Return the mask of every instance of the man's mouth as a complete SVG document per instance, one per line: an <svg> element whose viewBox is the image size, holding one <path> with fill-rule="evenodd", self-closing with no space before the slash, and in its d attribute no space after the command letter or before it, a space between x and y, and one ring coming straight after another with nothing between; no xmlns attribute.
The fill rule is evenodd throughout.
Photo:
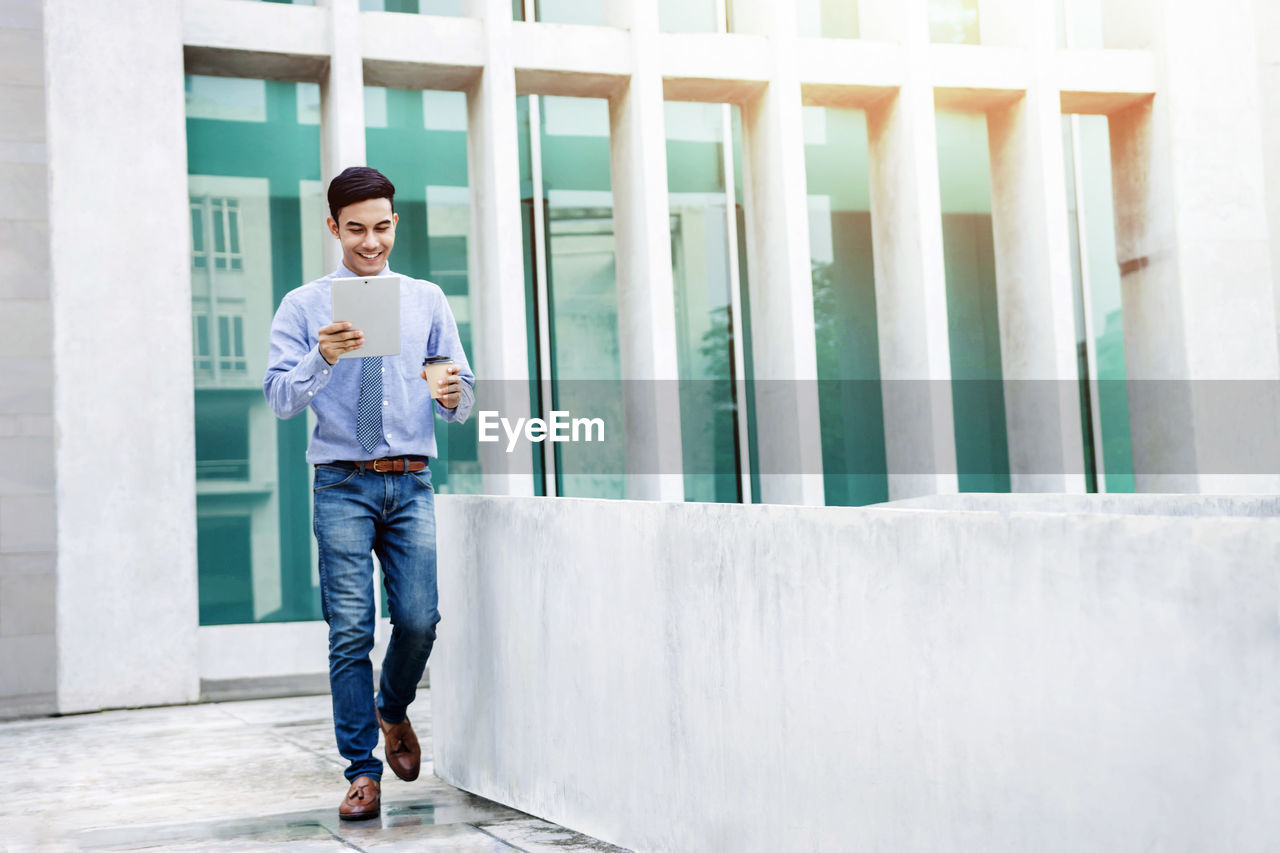
<svg viewBox="0 0 1280 853"><path fill-rule="evenodd" d="M380 249L379 251L369 254L371 253L358 252L359 255L366 260L376 260L382 253Z"/></svg>

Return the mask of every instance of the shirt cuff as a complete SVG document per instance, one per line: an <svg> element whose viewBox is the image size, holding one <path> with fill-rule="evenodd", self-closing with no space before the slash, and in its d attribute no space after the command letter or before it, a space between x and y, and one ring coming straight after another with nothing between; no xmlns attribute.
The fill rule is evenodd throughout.
<svg viewBox="0 0 1280 853"><path fill-rule="evenodd" d="M309 400L325 387L332 378L335 365L330 365L320 353L318 346L311 349L308 353L299 363L296 369L296 374L300 380Z"/></svg>
<svg viewBox="0 0 1280 853"><path fill-rule="evenodd" d="M437 400L433 400L436 411L447 423L464 423L474 405L474 388L464 379L461 383L460 400L457 406L452 409L445 407Z"/></svg>

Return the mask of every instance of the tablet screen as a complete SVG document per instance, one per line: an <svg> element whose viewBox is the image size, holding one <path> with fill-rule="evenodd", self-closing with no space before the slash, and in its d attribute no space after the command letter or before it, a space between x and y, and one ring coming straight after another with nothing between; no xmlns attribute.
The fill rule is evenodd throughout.
<svg viewBox="0 0 1280 853"><path fill-rule="evenodd" d="M398 355L400 351L400 275L384 275L373 277L344 277L331 279L332 317L335 322L346 321L364 333L364 344L357 350L342 353L339 358L356 358L377 356Z"/></svg>

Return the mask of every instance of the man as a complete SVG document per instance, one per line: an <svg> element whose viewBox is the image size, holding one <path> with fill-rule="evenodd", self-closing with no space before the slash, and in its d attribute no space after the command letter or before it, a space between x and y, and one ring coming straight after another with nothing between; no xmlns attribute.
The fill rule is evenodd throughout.
<svg viewBox="0 0 1280 853"><path fill-rule="evenodd" d="M406 277L401 278L401 350L398 356L342 359L341 354L359 351L364 337L352 324L331 316L331 279L392 273L387 263L395 241L394 185L372 168L352 167L333 179L328 188L329 230L342 244L342 263L335 272L293 290L284 298L273 320L264 391L273 410L281 418L292 418L310 406L316 421L305 458L314 466L314 529L318 543L322 611L329 628L329 664L335 734L350 786L338 810L342 820L370 819L379 815L382 763L372 755L382 728L387 762L398 777L411 782L420 772L420 747L406 714L436 638L437 604L434 507L429 458L437 455L433 411L454 424L464 422L472 407L474 381L447 300L438 285ZM393 628L375 700L370 655L374 642L375 604L371 553L379 555ZM427 355L450 355L453 364L433 400L422 363Z"/></svg>

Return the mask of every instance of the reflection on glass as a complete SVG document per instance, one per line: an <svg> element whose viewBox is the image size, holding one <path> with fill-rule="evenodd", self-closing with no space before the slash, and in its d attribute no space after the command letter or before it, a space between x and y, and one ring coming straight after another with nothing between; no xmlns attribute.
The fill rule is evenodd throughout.
<svg viewBox="0 0 1280 853"><path fill-rule="evenodd" d="M1107 119L1103 116L1063 116L1071 248L1078 317L1077 323L1079 375L1092 381L1082 386L1082 418L1087 451L1101 448L1101 461L1093 451L1086 454L1090 491L1098 490L1095 478L1098 467L1104 474L1106 492L1134 492L1128 407L1120 276L1116 252ZM1091 333L1093 337L1091 355L1084 335ZM1071 122L1077 122L1077 135L1072 135Z"/></svg>
<svg viewBox="0 0 1280 853"><path fill-rule="evenodd" d="M464 0L360 0L360 10L365 11L379 11L461 17L465 15Z"/></svg>
<svg viewBox="0 0 1280 853"><path fill-rule="evenodd" d="M929 0L929 12L930 40L935 43L951 43L976 45L980 43L979 14L979 0Z"/></svg>
<svg viewBox="0 0 1280 853"><path fill-rule="evenodd" d="M858 110L803 107L811 256L825 495L827 505L861 505L888 500L886 460L879 361L869 193L866 114Z"/></svg>
<svg viewBox="0 0 1280 853"><path fill-rule="evenodd" d="M396 186L397 239L391 265L396 272L434 282L443 289L456 320L463 349L473 359L471 312L467 262L470 216L466 153L466 102L464 93L365 87L367 163L384 172ZM476 418L462 424L448 424L436 418L436 434L439 457L432 462L433 487L440 493L477 493L480 489Z"/></svg>
<svg viewBox="0 0 1280 853"><path fill-rule="evenodd" d="M985 115L940 111L937 116L940 186L957 463L960 491L1008 492L1011 488L1002 377L992 225L989 158Z"/></svg>
<svg viewBox="0 0 1280 853"><path fill-rule="evenodd" d="M802 37L859 38L858 4L856 0L796 0L797 34Z"/></svg>
<svg viewBox="0 0 1280 853"><path fill-rule="evenodd" d="M715 0L659 0L659 29L664 32L720 32L720 27L717 17Z"/></svg>
<svg viewBox="0 0 1280 853"><path fill-rule="evenodd" d="M320 274L323 207L319 196L319 128L299 123L297 84L227 78L186 77L195 405L199 610L201 625L320 619L318 586L311 554L310 473L304 457L308 433L307 417L279 422L268 409L260 387L266 365L268 333L274 310L285 293Z"/></svg>
<svg viewBox="0 0 1280 853"><path fill-rule="evenodd" d="M623 424L613 209L610 170L608 105L606 100L559 97L539 98L541 121L538 129L541 154L540 166L547 237L547 280L550 345L551 400L542 402L545 411L557 410L603 418L606 424ZM625 443L613 442L606 448L580 443L554 443L558 495L617 498L625 497ZM528 258L534 255L532 220L532 174L529 170L527 232ZM529 127L528 98L520 98L523 127Z"/></svg>
<svg viewBox="0 0 1280 853"><path fill-rule="evenodd" d="M542 22L551 22L594 25L605 25L605 0L538 0L537 5L538 20Z"/></svg>
<svg viewBox="0 0 1280 853"><path fill-rule="evenodd" d="M730 253L737 250L731 242L728 196L725 186L724 141L728 130L722 106L715 104L668 102L665 106L669 198L682 442L686 501L739 502L737 411L734 390L734 321L732 315Z"/></svg>

